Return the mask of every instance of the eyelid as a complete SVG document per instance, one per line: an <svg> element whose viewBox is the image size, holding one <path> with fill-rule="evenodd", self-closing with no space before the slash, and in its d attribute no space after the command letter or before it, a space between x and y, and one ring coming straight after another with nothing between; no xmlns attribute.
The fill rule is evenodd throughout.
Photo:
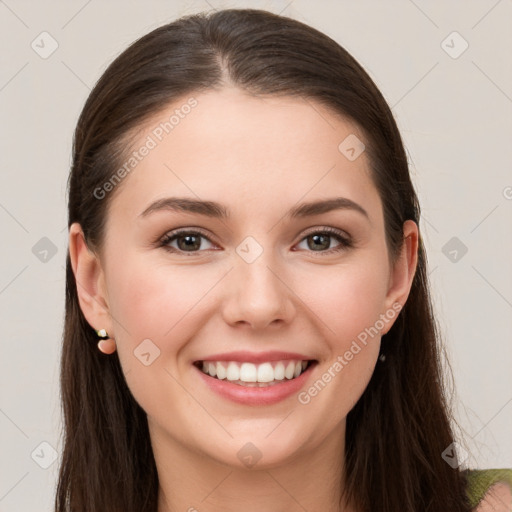
<svg viewBox="0 0 512 512"><path fill-rule="evenodd" d="M307 230L302 235L300 239L297 243L300 243L308 237L314 234L326 234L332 238L337 238L339 243L337 246L328 249L324 251L305 251L310 254L311 254L315 257L320 257L327 256L351 249L355 246L354 238L347 232L338 228L326 226L316 226Z"/></svg>
<svg viewBox="0 0 512 512"><path fill-rule="evenodd" d="M312 234L319 233L326 233L339 236L348 240L352 238L348 233L341 229L328 226L316 226L307 230L306 230L299 241L302 241L306 237Z"/></svg>
<svg viewBox="0 0 512 512"><path fill-rule="evenodd" d="M208 233L202 228L191 226L186 227L178 228L168 231L162 236L157 239L155 243L160 246L164 246L169 243L169 239L177 237L181 235L190 234L197 234L204 238L214 245L221 245L216 242L214 237ZM194 251L197 253L204 252L204 250L200 251ZM184 251L178 251L183 253ZM191 254L194 252L192 250Z"/></svg>
<svg viewBox="0 0 512 512"><path fill-rule="evenodd" d="M352 236L346 232L337 228L326 226L315 226L302 233L301 237L294 245L294 246L301 242L313 234L326 234L339 239L339 245L324 251L306 251L314 254L317 252L320 256L323 254L331 254L341 250L351 248L354 244ZM160 247L179 254L197 255L206 251L206 249L195 251L182 251L171 248L167 245L171 238L175 238L183 234L197 234L204 238L214 245L220 246L211 235L201 228L192 226L188 226L168 231L161 237L156 240L156 244Z"/></svg>

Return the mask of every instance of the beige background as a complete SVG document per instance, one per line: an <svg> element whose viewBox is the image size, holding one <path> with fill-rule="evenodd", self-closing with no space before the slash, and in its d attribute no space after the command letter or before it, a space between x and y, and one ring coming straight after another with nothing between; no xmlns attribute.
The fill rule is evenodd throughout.
<svg viewBox="0 0 512 512"><path fill-rule="evenodd" d="M0 0L0 37L1 41L0 92L1 131L0 218L2 246L0 265L1 354L0 435L2 446L0 473L0 508L1 512L51 511L58 466L51 455L59 450L60 415L58 369L64 305L64 267L67 242L65 193L73 128L88 93L109 62L136 38L182 14L225 7L260 7L290 16L324 31L351 52L369 72L393 108L411 160L411 169L423 208L422 232L427 246L436 309L451 358L458 393L457 418L465 432L464 445L472 452L464 464L474 467L512 467L512 269L512 59L511 0L462 2L422 1L238 1L205 0L191 1L48 1ZM39 53L51 50L52 38L59 47L45 59Z"/></svg>

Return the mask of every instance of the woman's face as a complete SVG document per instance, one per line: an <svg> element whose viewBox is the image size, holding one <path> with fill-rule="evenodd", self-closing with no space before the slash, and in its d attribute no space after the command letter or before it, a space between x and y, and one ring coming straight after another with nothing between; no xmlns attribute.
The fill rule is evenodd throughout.
<svg viewBox="0 0 512 512"><path fill-rule="evenodd" d="M96 328L104 327L114 339L130 391L148 416L153 443L175 443L198 454L235 466L274 466L317 450L328 439L343 439L346 415L362 394L377 363L381 334L387 333L408 295L415 265L414 258L391 268L386 244L381 200L370 178L369 164L358 128L312 100L253 96L231 88L189 95L158 114L138 133L118 189L107 186L96 192L100 202L107 193L114 194L109 209L97 289L107 309L100 309L101 299L81 304L88 321ZM416 225L409 220L404 227L415 245ZM309 365L297 380L289 379L303 362ZM202 370L204 366L217 376L207 376Z"/></svg>

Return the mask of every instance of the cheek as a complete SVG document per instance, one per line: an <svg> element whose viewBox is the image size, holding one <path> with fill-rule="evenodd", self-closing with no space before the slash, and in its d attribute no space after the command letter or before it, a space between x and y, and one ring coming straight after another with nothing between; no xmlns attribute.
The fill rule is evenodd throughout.
<svg viewBox="0 0 512 512"><path fill-rule="evenodd" d="M347 266L342 269L338 269L315 280L316 285L306 301L318 315L321 321L318 323L325 341L325 357L318 369L316 377L298 396L299 403L304 407L305 421L317 421L313 418L324 418L322 426L316 430L315 439L322 439L325 434L335 428L343 420L359 399L368 385L377 362L380 346L380 321L387 289L387 275L384 268L377 266Z"/></svg>
<svg viewBox="0 0 512 512"><path fill-rule="evenodd" d="M152 261L140 255L123 258L123 264L110 270L109 292L111 313L115 320L117 352L130 389L137 400L147 410L158 409L158 398L163 390L171 396L184 394L172 376L179 377L189 366L181 364L189 358L186 352L190 341L204 324L205 308L208 301L208 294L223 275L198 265L179 265Z"/></svg>
<svg viewBox="0 0 512 512"><path fill-rule="evenodd" d="M117 351L128 386L135 399L146 412L152 415L161 415L162 404L178 403L185 409L194 405L174 378L178 376L175 362L180 352L192 335L191 326L197 323L194 306L212 285L194 276L193 270L182 267L172 269L138 255L126 256L120 265L111 268L107 285L109 289L110 309L115 326Z"/></svg>
<svg viewBox="0 0 512 512"><path fill-rule="evenodd" d="M111 273L111 281L108 285L112 292L111 310L114 317L124 327L119 329L121 340L129 344L138 343L143 339L150 338L160 341L178 339L173 332L179 332L189 320L189 315L194 315L194 308L212 286L212 279L198 271L198 267L180 265L173 269L160 263L150 262L140 257L126 260ZM181 322L186 316L187 322Z"/></svg>
<svg viewBox="0 0 512 512"><path fill-rule="evenodd" d="M347 344L361 333L375 325L384 311L383 306L387 291L388 275L381 262L372 263L369 259L357 264L327 267L313 276L303 277L297 280L298 295L302 298L304 302L316 315L319 320L318 324L329 341L333 350L346 350Z"/></svg>

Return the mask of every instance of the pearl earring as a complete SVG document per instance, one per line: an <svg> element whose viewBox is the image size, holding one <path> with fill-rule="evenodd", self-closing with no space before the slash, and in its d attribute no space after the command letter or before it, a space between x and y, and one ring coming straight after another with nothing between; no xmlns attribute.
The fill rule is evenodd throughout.
<svg viewBox="0 0 512 512"><path fill-rule="evenodd" d="M109 355L113 353L116 349L116 345L115 340L110 338L106 330L104 329L96 330L96 334L101 338L98 344L98 349L105 354Z"/></svg>

